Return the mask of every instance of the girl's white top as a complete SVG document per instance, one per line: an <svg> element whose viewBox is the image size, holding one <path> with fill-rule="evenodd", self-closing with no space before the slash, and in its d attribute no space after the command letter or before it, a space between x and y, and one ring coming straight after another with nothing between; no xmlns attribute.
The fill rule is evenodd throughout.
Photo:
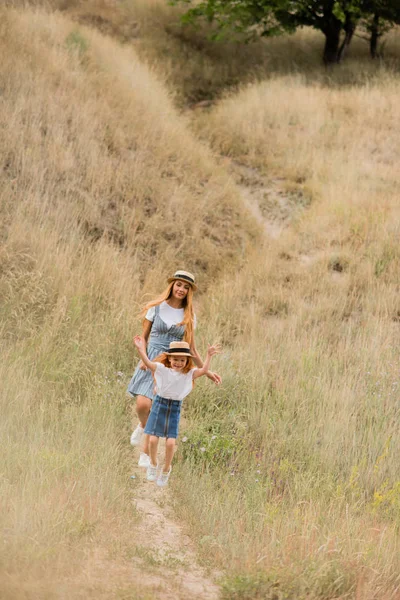
<svg viewBox="0 0 400 600"><path fill-rule="evenodd" d="M163 398L177 400L182 400L192 391L193 385L193 374L196 369L194 368L185 374L166 367L161 363L156 363L156 369L154 373L156 384L156 393Z"/></svg>
<svg viewBox="0 0 400 600"><path fill-rule="evenodd" d="M169 305L165 300L159 305L160 309L159 314L161 319L165 322L168 327L175 325L182 322L184 318L184 308L174 308ZM155 313L155 307L150 307L147 312L145 316L146 319L152 322L154 321ZM196 315L194 318L194 327L196 327Z"/></svg>

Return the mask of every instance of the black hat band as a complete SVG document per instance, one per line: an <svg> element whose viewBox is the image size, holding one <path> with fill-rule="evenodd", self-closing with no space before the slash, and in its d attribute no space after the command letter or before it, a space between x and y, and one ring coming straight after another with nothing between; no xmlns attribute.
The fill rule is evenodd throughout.
<svg viewBox="0 0 400 600"><path fill-rule="evenodd" d="M191 283L194 284L194 280L191 278L185 275L174 275L174 279L186 280Z"/></svg>
<svg viewBox="0 0 400 600"><path fill-rule="evenodd" d="M182 353L190 355L190 349L184 348L172 348L167 351L168 354L178 353Z"/></svg>

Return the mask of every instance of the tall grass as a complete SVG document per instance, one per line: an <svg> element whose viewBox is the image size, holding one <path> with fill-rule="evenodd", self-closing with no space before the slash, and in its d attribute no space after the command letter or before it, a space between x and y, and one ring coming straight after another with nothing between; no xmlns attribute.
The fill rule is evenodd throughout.
<svg viewBox="0 0 400 600"><path fill-rule="evenodd" d="M60 15L34 10L1 9L0 33L1 69L0 209L1 213L0 280L1 421L0 482L2 543L0 550L0 586L4 598L117 597L129 588L130 597L142 597L127 557L135 555L135 519L130 485L129 414L125 391L135 360L130 339L140 326L137 314L145 292L158 292L167 276L181 265L194 270L204 285L228 264L240 263L252 236L258 236L258 227L245 212L233 183L214 162L208 149L197 141L173 106L171 97L160 79L137 59L135 52Z"/></svg>
<svg viewBox="0 0 400 600"><path fill-rule="evenodd" d="M226 583L226 589L236 593L244 584L249 598L277 598L396 597L399 571L398 552L399 483L397 466L398 388L399 383L397 327L390 318L331 315L321 318L310 308L296 307L300 296L287 289L288 313L262 315L274 295L274 289L261 284L260 273L268 280L269 269L285 271L277 255L263 261L259 256L259 268L246 271L246 282L236 278L221 290L224 307L228 296L232 316L224 335L227 356L221 358L218 367L225 375L224 389L218 393L197 390L189 412L191 419L181 451L180 478L174 479L178 497L177 508L197 533L205 553L238 575ZM224 309L216 301L215 322L210 314L210 329L203 334L210 338ZM258 308L237 290L250 289L262 299ZM315 304L328 302L320 291L313 290L313 280L307 279L309 291L314 294Z"/></svg>
<svg viewBox="0 0 400 600"><path fill-rule="evenodd" d="M197 121L198 130L220 152L232 158L232 170L238 161L271 177L282 177L289 192L296 189L300 202L308 202L279 242L268 242L249 259L249 265L235 277L225 278L208 309L206 338L218 330L228 352L219 367L227 374L222 394L196 393L186 445L182 445L181 479L175 482L179 500L178 508L197 531L206 554L230 566L237 575L226 580L225 598L397 598L399 594L398 563L400 488L397 464L399 413L398 291L400 214L398 208L398 146L396 138L398 75L383 67L364 83L338 89L338 82L311 82L300 75L277 77L233 93Z"/></svg>
<svg viewBox="0 0 400 600"><path fill-rule="evenodd" d="M2 113L2 142L5 170L5 189L2 194L2 202L9 202L10 192L24 199L14 204L22 216L30 215L37 221L47 219L65 237L76 237L78 233L95 242L103 237L135 257L140 265L156 263L161 270L184 259L188 266L199 272L209 270L211 260L214 272L219 269L217 255L225 265L224 256L238 257L256 230L241 205L239 196L228 177L215 165L209 152L196 140L174 108L169 94L151 70L140 62L131 48L124 48L89 29L80 29L60 16L43 13L5 13L2 25L4 56L1 73L5 83L3 99L6 109ZM195 248L201 242L201 252ZM10 202L7 210L14 210Z"/></svg>
<svg viewBox="0 0 400 600"><path fill-rule="evenodd" d="M145 292L156 292L165 276L180 265L195 271L204 290L199 311L199 348L218 337L224 343L224 354L215 361L225 381L221 389L201 381L187 405L188 424L172 480L177 516L184 518L205 559L224 570L223 597L233 599L398 598L400 482L397 469L399 413L398 291L399 251L397 108L398 82L395 65L358 66L359 45L345 70L320 75L316 50L321 39L309 32L243 49L231 44L214 47L202 34L178 29L175 12L159 2L127 4L124 14L139 25L134 38L122 32L121 13L106 3L64 3L55 7L88 24L99 8L125 46L56 12L2 9L0 31L1 114L0 265L1 426L0 522L5 542L0 548L0 578L5 598L124 597L127 581L133 585L130 563L135 518L128 483L130 457L126 450L128 416L123 392L132 370L131 334L140 327L136 314ZM260 228L246 212L238 189L221 164L220 153L234 172L238 163L281 181L300 204L292 225L278 240L261 240ZM178 112L174 104L218 96L231 89L214 108L190 120Z"/></svg>
<svg viewBox="0 0 400 600"><path fill-rule="evenodd" d="M20 227L18 244L8 239L2 254L1 303L1 431L0 522L4 541L0 554L0 576L3 598L57 597L64 585L73 590L77 576L84 569L88 570L93 547L108 553L113 536L119 535L129 545L124 533L127 522L134 528L135 514L130 505L129 474L129 458L122 444L126 407L123 393L124 377L117 369L129 368L129 335L121 320L120 310L107 307L108 293L95 274L91 282L82 274L94 269L99 276L101 258L85 257L81 246L81 267L70 265L72 247L64 252L52 244L50 231L46 244L39 229L29 232ZM81 582L81 593L90 596L88 582ZM109 526L109 537L104 540L104 527ZM39 245L44 253L35 255Z"/></svg>

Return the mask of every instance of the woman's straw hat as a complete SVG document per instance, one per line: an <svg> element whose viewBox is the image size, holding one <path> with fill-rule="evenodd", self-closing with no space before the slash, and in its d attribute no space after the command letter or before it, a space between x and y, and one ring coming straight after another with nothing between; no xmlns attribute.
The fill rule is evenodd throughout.
<svg viewBox="0 0 400 600"><path fill-rule="evenodd" d="M195 283L195 279L194 275L189 272L187 272L183 270L179 270L175 272L173 276L168 278L168 283L170 283L173 281L177 280L181 280L190 283L193 289L193 291L197 291L197 287Z"/></svg>
<svg viewBox="0 0 400 600"><path fill-rule="evenodd" d="M169 350L164 353L170 356L178 356L193 357L190 353L190 347L188 343L186 342L171 342L169 346Z"/></svg>

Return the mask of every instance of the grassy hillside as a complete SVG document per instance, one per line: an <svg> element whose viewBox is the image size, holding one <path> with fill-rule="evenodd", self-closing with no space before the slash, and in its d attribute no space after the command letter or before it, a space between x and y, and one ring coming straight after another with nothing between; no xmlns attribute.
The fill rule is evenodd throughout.
<svg viewBox="0 0 400 600"><path fill-rule="evenodd" d="M110 582L81 581L93 548L112 554L117 539L121 557L128 555L133 543L126 529L134 523L129 492L129 464L126 443L130 419L124 390L133 366L132 335L140 326L137 314L145 292L157 293L168 275L181 265L196 272L204 288L221 270L240 264L250 240L257 239L259 229L242 206L234 184L216 164L208 150L198 142L174 108L169 92L155 74L137 59L134 50L77 25L60 14L2 9L0 32L1 60L0 171L1 248L0 256L2 415L1 486L0 520L5 542L1 550L1 586L6 598L54 597L61 584L71 588L71 594L109 593Z"/></svg>
<svg viewBox="0 0 400 600"><path fill-rule="evenodd" d="M303 211L277 242L270 242L252 257L252 264L230 284L229 278L224 282L211 327L221 326L230 357L224 365L227 375L223 397L198 398L182 465L183 476L197 486L195 497L179 482L184 513L214 549L222 564L234 565L239 575L226 583L226 598L396 598L398 572L399 481L396 456L400 450L396 433L399 422L399 303L398 292L400 215L398 200L399 178L397 166L398 146L396 135L398 78L384 69L364 86L335 87L306 83L300 76L279 78L251 86L225 99L199 121L198 128L219 152L229 155L232 171L244 164L272 179L284 178L288 205ZM266 185L260 203L265 215L276 207L277 199ZM199 487L210 503L198 502ZM236 526L232 526L231 515L238 515ZM224 323L228 306L229 322Z"/></svg>
<svg viewBox="0 0 400 600"><path fill-rule="evenodd" d="M14 1L1 10L0 117L0 341L2 360L1 423L0 524L5 542L0 551L0 582L5 598L141 597L139 591L126 595L126 575L136 548L129 531L135 529L128 478L131 456L127 443L130 417L124 391L135 361L130 338L140 325L136 315L144 294L157 292L166 275L181 265L195 272L203 288L199 301L199 346L219 337L225 353L215 362L225 381L221 389L199 383L187 408L187 440L181 444L172 482L177 513L197 541L203 560L224 570L224 599L394 599L398 597L400 500L398 465L399 390L399 183L397 33L389 39L386 62L369 64L364 43L357 40L346 65L328 75L319 68L320 37L310 31L245 48L231 44L211 45L202 31L180 30L174 10L159 1L115 3L114 2L36 2L49 12ZM271 218L281 226L277 240L262 234ZM187 111L187 107L204 98L214 103L205 110ZM109 579L98 564L119 565Z"/></svg>

